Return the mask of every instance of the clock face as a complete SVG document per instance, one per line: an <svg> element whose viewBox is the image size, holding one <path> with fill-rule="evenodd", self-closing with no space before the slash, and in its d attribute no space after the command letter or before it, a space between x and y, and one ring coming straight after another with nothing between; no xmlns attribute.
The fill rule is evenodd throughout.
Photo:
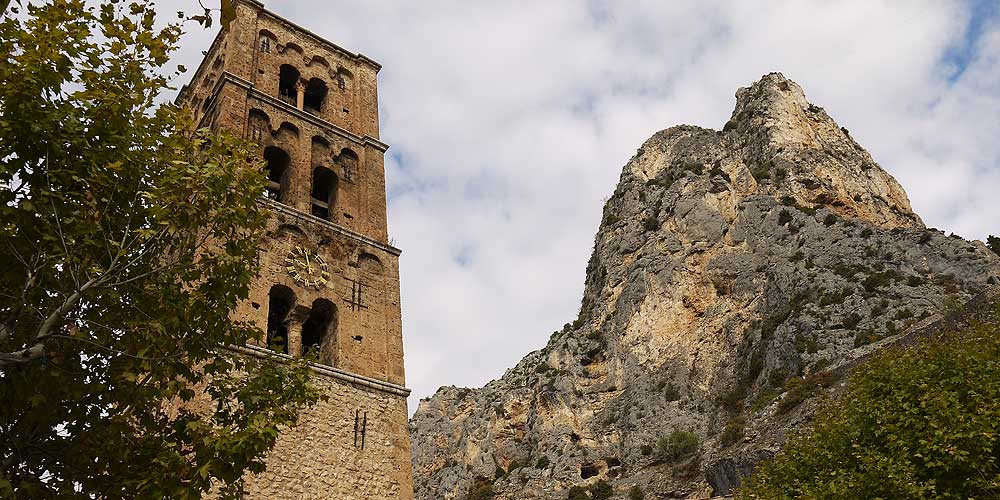
<svg viewBox="0 0 1000 500"><path fill-rule="evenodd" d="M300 246L296 246L285 259L286 268L289 274L295 281L303 286L318 288L326 284L330 277L330 274L327 263L318 255L310 252Z"/></svg>

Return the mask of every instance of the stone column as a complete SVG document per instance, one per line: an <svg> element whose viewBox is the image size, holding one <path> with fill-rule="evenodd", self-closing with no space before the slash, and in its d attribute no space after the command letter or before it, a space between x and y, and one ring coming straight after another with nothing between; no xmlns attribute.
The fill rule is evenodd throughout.
<svg viewBox="0 0 1000 500"><path fill-rule="evenodd" d="M301 110L304 108L304 96L305 86L300 79L295 85L297 95L296 107Z"/></svg>
<svg viewBox="0 0 1000 500"><path fill-rule="evenodd" d="M310 308L298 304L288 316L288 354L297 357L302 355L302 327L309 315Z"/></svg>

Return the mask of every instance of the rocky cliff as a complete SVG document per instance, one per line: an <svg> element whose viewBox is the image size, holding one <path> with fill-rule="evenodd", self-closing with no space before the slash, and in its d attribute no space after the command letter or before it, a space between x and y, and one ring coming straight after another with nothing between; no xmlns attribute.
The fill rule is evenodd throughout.
<svg viewBox="0 0 1000 500"><path fill-rule="evenodd" d="M618 187L606 205L590 262L579 318L551 336L545 348L528 354L501 378L477 389L445 387L420 404L411 424L416 497L427 500L466 498L470 488L494 492L497 499L566 499L571 487L611 490L618 499L637 486L650 498L698 498L727 493L755 464L778 450L788 431L805 423L818 400L836 387L845 370L856 359L931 322L946 305L964 301L1000 279L1000 259L983 244L924 227L899 184L821 108L808 103L800 86L776 73L738 91L735 112L722 131L680 125L654 134L625 166Z"/></svg>

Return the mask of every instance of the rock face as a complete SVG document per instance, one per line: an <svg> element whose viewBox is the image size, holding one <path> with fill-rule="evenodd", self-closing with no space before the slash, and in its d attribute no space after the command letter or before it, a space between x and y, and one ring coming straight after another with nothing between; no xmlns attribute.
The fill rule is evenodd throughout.
<svg viewBox="0 0 1000 500"><path fill-rule="evenodd" d="M619 499L636 485L650 498L699 498L728 493L743 477L780 447L788 432L806 422L822 393L835 390L840 377L855 360L929 323L950 303L964 301L1000 279L1000 258L979 241L972 242L925 227L910 206L904 190L824 110L809 103L798 85L775 72L737 93L737 106L723 132L682 125L654 134L625 166L615 193L607 203L590 262L580 316L498 379L479 389L444 387L420 405L411 422L415 495L424 500L466 498L472 484L491 484L498 499L566 499L570 487L609 483ZM696 447L671 446L690 434L697 437Z"/></svg>

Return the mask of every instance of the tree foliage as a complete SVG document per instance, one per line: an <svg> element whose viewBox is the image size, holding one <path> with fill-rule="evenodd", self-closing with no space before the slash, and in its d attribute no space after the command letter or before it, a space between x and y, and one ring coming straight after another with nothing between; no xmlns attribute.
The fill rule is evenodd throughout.
<svg viewBox="0 0 1000 500"><path fill-rule="evenodd" d="M908 498L973 499L1000 497L1000 304L994 304L992 311L972 325L906 349L896 348L883 353L853 373L845 394L819 412L810 431L792 439L778 456L754 475L746 488L738 492L737 499L885 499Z"/></svg>
<svg viewBox="0 0 1000 500"><path fill-rule="evenodd" d="M696 434L686 431L676 430L667 436L661 438L657 441L656 450L657 458L670 462L676 461L694 454L697 450L699 445L699 439Z"/></svg>
<svg viewBox="0 0 1000 500"><path fill-rule="evenodd" d="M588 494L586 489L581 486L577 485L570 488L567 493L567 500L590 500L590 496Z"/></svg>
<svg viewBox="0 0 1000 500"><path fill-rule="evenodd" d="M294 423L299 409L318 399L303 363L281 364L227 355L224 346L241 344L262 332L230 316L236 304L246 298L257 260L257 244L264 217L256 202L265 182L253 146L238 138L206 131L192 132L184 111L156 101L177 74L164 69L181 33L181 25L157 23L150 3L107 2L95 7L78 0L54 0L19 12L13 6L0 23L0 227L0 497L39 498L196 498L214 485L225 496L236 497L243 473L263 470L262 457L274 443L280 427Z"/></svg>

